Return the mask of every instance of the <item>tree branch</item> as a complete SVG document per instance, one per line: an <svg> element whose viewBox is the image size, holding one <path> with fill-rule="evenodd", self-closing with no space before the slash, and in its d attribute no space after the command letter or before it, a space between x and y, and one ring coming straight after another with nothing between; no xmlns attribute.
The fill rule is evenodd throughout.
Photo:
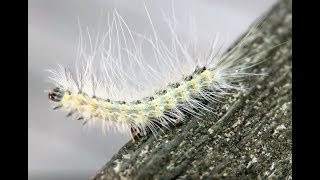
<svg viewBox="0 0 320 180"><path fill-rule="evenodd" d="M254 68L256 72L267 72L268 76L259 76L251 78L248 83L251 88L248 92L228 97L227 102L210 104L216 111L206 113L201 120L191 117L184 122L169 130L165 129L165 133L160 135L156 138L152 135L142 138L137 141L130 141L95 175L94 180L111 179L219 179L264 179L268 178L279 179L291 179L292 154L291 149L292 141L291 137L292 125L291 117L292 113L291 106L292 99L291 82L291 59L292 51L291 34L292 22L291 10L292 4L290 0L282 0L271 9L261 24L255 39L249 46L243 47L243 51L250 52L259 46L263 50L268 49L283 42L287 42L282 45L266 52L267 60Z"/></svg>

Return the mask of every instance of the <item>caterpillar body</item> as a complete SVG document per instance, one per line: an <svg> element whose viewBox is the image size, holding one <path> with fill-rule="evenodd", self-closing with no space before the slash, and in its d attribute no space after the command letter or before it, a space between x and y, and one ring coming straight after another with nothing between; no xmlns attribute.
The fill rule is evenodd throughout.
<svg viewBox="0 0 320 180"><path fill-rule="evenodd" d="M81 31L79 41L78 58L76 62L76 75L74 76L71 71L61 66L56 70L49 70L51 74L50 78L55 86L48 94L49 99L54 103L54 109L62 108L68 112L68 116L73 116L80 120L84 120L85 124L94 124L98 122L102 124L102 129L115 129L121 132L127 133L131 131L132 136L145 135L150 131L156 135L158 130L162 127L177 123L184 119L186 113L196 116L200 115L197 109L212 110L203 101L217 101L231 90L246 90L238 83L246 77L255 74L246 71L259 62L246 62L246 55L240 52L240 47L249 42L251 36L256 30L257 26L253 27L234 48L223 54L220 53L221 47L217 47L218 37L203 54L198 50L195 41L191 43L183 42L176 31L176 24L165 17L171 36L171 45L167 45L158 37L148 12L147 13L154 35L150 38L130 30L120 14L114 11L111 21L108 15L108 29L100 38L98 35L94 44L88 32L89 49L85 43ZM148 58L143 47L149 48L155 61L153 66L148 63Z"/></svg>

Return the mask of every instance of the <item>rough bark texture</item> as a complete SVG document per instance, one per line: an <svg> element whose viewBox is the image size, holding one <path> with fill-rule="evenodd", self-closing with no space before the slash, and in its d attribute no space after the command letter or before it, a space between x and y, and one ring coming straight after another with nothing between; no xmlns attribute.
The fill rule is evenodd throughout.
<svg viewBox="0 0 320 180"><path fill-rule="evenodd" d="M268 59L255 68L255 72L267 72L268 76L257 76L249 79L247 83L251 88L245 93L241 93L228 97L225 103L210 103L217 110L206 114L200 120L190 117L184 122L160 135L156 138L152 135L142 138L137 141L130 141L92 178L96 180L109 179L292 179L292 138L291 134L292 128L291 115L292 117L291 64L292 47L291 38L292 19L291 12L292 2L288 0L281 0L267 15L260 27L255 42L242 49L247 53L255 49L262 51L281 43L286 42L280 46L265 52Z"/></svg>

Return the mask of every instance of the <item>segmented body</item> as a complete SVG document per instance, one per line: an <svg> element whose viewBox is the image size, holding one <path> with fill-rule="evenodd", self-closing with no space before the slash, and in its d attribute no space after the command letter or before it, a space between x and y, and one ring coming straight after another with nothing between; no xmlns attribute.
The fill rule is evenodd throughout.
<svg viewBox="0 0 320 180"><path fill-rule="evenodd" d="M55 104L55 109L62 108L69 112L68 116L75 114L78 119L82 119L91 124L97 121L101 122L104 128L114 128L119 131L126 132L130 129L137 134L146 134L149 130L156 134L158 127L174 124L178 121L184 119L184 114L187 113L197 116L196 109L201 109L210 110L210 107L203 103L204 100L214 100L225 93L225 89L245 90L236 83L253 74L245 72L258 62L246 62L244 57L239 48L246 43L250 43L250 37L256 30L255 25L243 39L233 48L221 56L215 48L215 43L209 49L206 56L201 56L195 57L181 41L177 38L177 34L171 29L173 45L171 50L158 39L154 33L155 38L153 40L142 37L143 41L147 42L152 47L156 61L165 70L187 73L194 69L190 76L185 77L174 83L164 86L163 82L161 88L152 93L148 93L147 97L138 98L131 101L121 101L123 94L123 100L130 98L130 95L118 93L123 87L128 88L130 83L128 83L131 75L126 74L122 60L123 56L127 55L130 61L135 63L141 72L146 72L147 76L150 74L155 74L151 79L155 76L160 83L161 79L156 74L162 72L157 72L152 68L146 69L142 63L144 61L143 52L135 43L131 30L127 29L132 41L133 46L132 50L128 49L128 43L122 30L123 36L125 43L125 54L121 55L122 46L119 40L118 29L116 28L116 40L111 39L115 21L114 19L109 30L101 41L101 45L91 48L91 52L85 52L85 47L82 47L82 41L80 41L80 50L79 57L83 59L75 77L68 71L61 67L59 70L49 70L53 75L51 78L57 87L49 92L49 97ZM94 59L98 59L102 63L101 67L93 64ZM95 73L98 68L103 75L98 77ZM119 23L124 20L117 14ZM120 82L113 80L115 76ZM179 67L177 60L181 61ZM141 34L136 36L141 39ZM137 85L140 79L136 79ZM102 54L98 58L97 54ZM170 29L172 27L169 22ZM109 43L105 43L108 39Z"/></svg>

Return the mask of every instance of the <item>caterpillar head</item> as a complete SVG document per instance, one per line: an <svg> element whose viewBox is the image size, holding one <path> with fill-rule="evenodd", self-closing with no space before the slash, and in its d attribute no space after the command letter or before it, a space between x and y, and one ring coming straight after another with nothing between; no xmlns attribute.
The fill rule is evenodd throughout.
<svg viewBox="0 0 320 180"><path fill-rule="evenodd" d="M51 101L57 102L60 102L63 96L64 92L64 90L62 88L57 87L53 88L50 92L49 90L48 97Z"/></svg>

